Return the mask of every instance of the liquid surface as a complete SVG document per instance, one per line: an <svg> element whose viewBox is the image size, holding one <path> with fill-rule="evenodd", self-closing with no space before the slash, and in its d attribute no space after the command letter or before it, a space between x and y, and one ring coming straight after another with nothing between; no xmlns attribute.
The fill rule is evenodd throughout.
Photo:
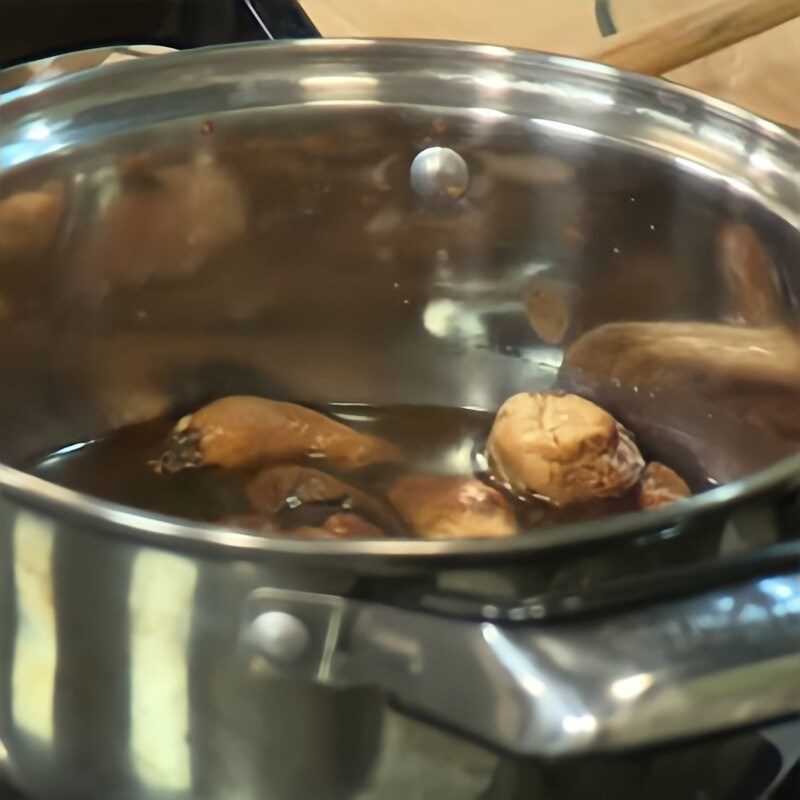
<svg viewBox="0 0 800 800"><path fill-rule="evenodd" d="M233 470L206 467L169 475L157 474L151 463L161 455L176 420L168 417L120 428L106 437L69 446L36 460L27 469L45 479L101 499L170 516L229 525L252 514L244 485L259 469ZM476 476L488 481L490 477L482 472L482 454L495 414L472 409L416 406L373 407L339 404L318 409L356 430L399 444L404 454L404 465L380 465L341 474L320 458L307 465L330 474L356 488L384 501L389 487L400 475L409 473ZM605 499L558 509L537 501L523 501L508 495L521 533L539 526L593 519L635 509L634 491L619 499ZM320 525L335 510L325 504L289 504L280 513L278 522L285 528ZM384 523L380 527L389 535L411 535L401 523L391 532Z"/></svg>

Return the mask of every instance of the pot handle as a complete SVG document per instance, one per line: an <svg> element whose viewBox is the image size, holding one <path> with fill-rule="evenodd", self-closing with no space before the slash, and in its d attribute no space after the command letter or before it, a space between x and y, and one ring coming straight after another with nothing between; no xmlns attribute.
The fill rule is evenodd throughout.
<svg viewBox="0 0 800 800"><path fill-rule="evenodd" d="M800 567L790 571L689 597L586 620L548 624L455 618L326 595L279 589L258 589L248 597L240 638L241 649L252 671L273 677L305 680L333 687L374 686L384 690L397 705L412 713L508 752L525 756L553 756L625 748L765 721L800 711Z"/></svg>

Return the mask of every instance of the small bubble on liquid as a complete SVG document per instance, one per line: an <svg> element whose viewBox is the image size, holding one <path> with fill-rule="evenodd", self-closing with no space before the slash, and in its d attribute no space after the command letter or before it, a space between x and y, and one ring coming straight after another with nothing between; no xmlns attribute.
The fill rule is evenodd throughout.
<svg viewBox="0 0 800 800"><path fill-rule="evenodd" d="M655 231L655 225L651 223L649 226L649 228L651 231Z"/></svg>
<svg viewBox="0 0 800 800"><path fill-rule="evenodd" d="M631 203L635 203L636 202L636 198L632 196L629 199Z"/></svg>
<svg viewBox="0 0 800 800"><path fill-rule="evenodd" d="M612 378L611 380L611 384L615 387L620 387L621 383L619 379L617 378Z"/></svg>
<svg viewBox="0 0 800 800"><path fill-rule="evenodd" d="M410 300L411 299L407 298L403 300L403 304L407 304L406 305L410 304Z"/></svg>
<svg viewBox="0 0 800 800"><path fill-rule="evenodd" d="M393 289L397 290L398 288L399 290L400 285L398 282L394 282L393 285Z"/></svg>
<svg viewBox="0 0 800 800"><path fill-rule="evenodd" d="M618 254L621 252L618 246L613 248L613 252L614 254Z"/></svg>
<svg viewBox="0 0 800 800"><path fill-rule="evenodd" d="M638 393L639 391L639 387L636 385L635 384L632 388L634 393Z"/></svg>
<svg viewBox="0 0 800 800"><path fill-rule="evenodd" d="M489 468L488 461L485 455L482 451L478 451L474 453L473 459L475 466L476 472L488 472Z"/></svg>

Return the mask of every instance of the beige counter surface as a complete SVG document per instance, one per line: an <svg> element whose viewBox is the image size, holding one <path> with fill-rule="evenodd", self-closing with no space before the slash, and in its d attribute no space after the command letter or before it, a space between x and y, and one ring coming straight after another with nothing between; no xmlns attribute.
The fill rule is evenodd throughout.
<svg viewBox="0 0 800 800"><path fill-rule="evenodd" d="M592 52L602 41L594 0L506 0L496 4L478 0L301 0L306 12L324 36L352 36L451 39L529 48L576 55ZM764 116L800 128L800 22L799 18L668 73L667 78L750 109ZM708 0L608 0L607 7L617 29L624 33L648 25Z"/></svg>

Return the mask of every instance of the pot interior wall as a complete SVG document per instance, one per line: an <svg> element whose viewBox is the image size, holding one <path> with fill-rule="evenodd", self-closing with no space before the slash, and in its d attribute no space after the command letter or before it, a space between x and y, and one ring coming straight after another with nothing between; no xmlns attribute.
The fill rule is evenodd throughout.
<svg viewBox="0 0 800 800"><path fill-rule="evenodd" d="M778 325L794 325L800 262L800 234L746 184L710 173L690 161L576 126L485 109L370 103L329 103L253 109L168 120L21 162L3 177L3 198L36 191L50 197L25 246L5 254L0 275L0 364L4 386L0 402L0 450L6 463L21 463L45 451L103 433L123 424L185 409L220 394L249 393L313 403L428 404L493 409L514 392L571 384L569 371L559 373L565 348L582 333L616 321L728 322L737 313L719 262L720 238L731 225L746 226L776 277L780 298ZM607 387L602 396L658 456L698 460L715 480L734 479L794 451L797 442L763 434L750 425L747 408L716 408L716 399L692 402L690 369L686 384L646 405L635 386ZM471 178L465 196L436 209L414 195L408 179L414 154L431 145L450 146L465 158ZM543 278L565 288L570 310L569 330L561 342L548 344L531 328L524 300L530 284Z"/></svg>

